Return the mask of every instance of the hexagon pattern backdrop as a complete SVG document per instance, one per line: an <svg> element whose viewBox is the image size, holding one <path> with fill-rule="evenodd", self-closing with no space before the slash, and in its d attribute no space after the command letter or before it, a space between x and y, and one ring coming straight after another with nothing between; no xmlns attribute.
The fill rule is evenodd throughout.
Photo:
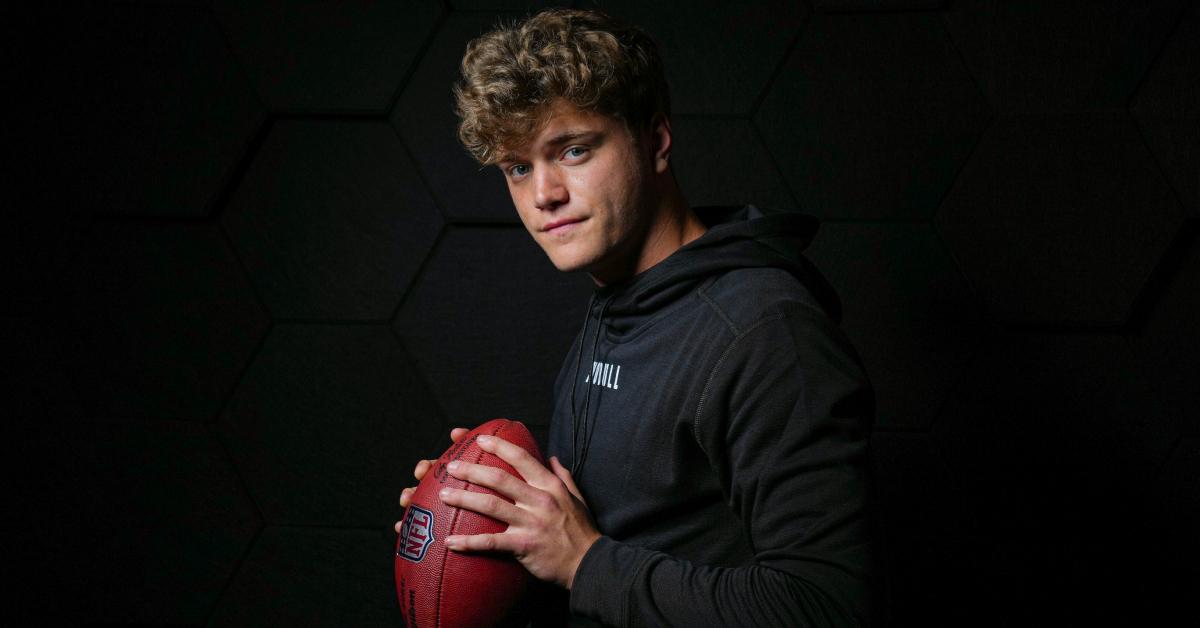
<svg viewBox="0 0 1200 628"><path fill-rule="evenodd" d="M401 623L390 577L397 498L415 462L445 448L448 428L503 416L523 419L545 438L554 376L580 323L591 286L586 276L559 274L523 230L497 171L475 167L455 141L449 91L464 44L490 26L546 4L532 1L55 3L35 10L0 9L8 42L10 182L4 233L5 467L12 498L5 518L11 625L392 626ZM814 214L824 222L809 252L846 303L843 326L864 357L879 397L874 456L894 626L1161 625L1200 595L1200 8L1192 1L836 0L701 2L588 2L642 25L661 43L673 92L677 175L691 204L746 203Z"/></svg>

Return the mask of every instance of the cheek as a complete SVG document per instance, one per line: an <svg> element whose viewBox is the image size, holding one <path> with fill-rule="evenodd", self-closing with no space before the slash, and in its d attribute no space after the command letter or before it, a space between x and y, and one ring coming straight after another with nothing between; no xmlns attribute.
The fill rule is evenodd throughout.
<svg viewBox="0 0 1200 628"><path fill-rule="evenodd" d="M596 189L597 182L593 180L589 173L571 172L565 177L565 181L569 194L571 203L574 204L581 202L590 206L592 195L588 192Z"/></svg>
<svg viewBox="0 0 1200 628"><path fill-rule="evenodd" d="M532 209L528 201L521 192L514 188L510 185L509 190L511 200L521 222L527 229L531 229L530 221L536 214L536 210Z"/></svg>
<svg viewBox="0 0 1200 628"><path fill-rule="evenodd" d="M634 174L626 164L612 164L611 167L599 167L583 173L570 176L573 201L579 201L584 205L603 212L607 221L618 217L633 198L634 194L629 184Z"/></svg>
<svg viewBox="0 0 1200 628"><path fill-rule="evenodd" d="M622 165L621 176L613 179L621 183L613 189L613 201L617 204L613 209L616 218L625 230L632 229L638 218L642 213L640 209L645 202L643 195L644 190L639 184L642 180L637 169L637 164L631 160Z"/></svg>

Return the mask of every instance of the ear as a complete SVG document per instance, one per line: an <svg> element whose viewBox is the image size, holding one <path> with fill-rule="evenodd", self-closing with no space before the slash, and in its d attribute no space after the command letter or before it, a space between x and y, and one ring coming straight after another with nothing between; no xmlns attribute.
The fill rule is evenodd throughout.
<svg viewBox="0 0 1200 628"><path fill-rule="evenodd" d="M669 118L664 114L660 112L653 117L650 126L650 139L651 155L655 172L659 174L666 172L669 167L670 154L673 147L673 136Z"/></svg>

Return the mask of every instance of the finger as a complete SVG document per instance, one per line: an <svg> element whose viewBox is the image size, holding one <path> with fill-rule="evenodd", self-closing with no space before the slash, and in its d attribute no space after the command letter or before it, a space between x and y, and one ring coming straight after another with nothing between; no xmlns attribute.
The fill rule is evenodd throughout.
<svg viewBox="0 0 1200 628"><path fill-rule="evenodd" d="M541 489L548 489L558 482L553 475L535 458L525 449L499 437L484 435L477 438L480 448L499 457L515 469L528 484Z"/></svg>
<svg viewBox="0 0 1200 628"><path fill-rule="evenodd" d="M433 465L435 461L433 460L420 460L415 467L413 475L419 482Z"/></svg>
<svg viewBox="0 0 1200 628"><path fill-rule="evenodd" d="M397 521L394 525L395 532L398 534L400 533L402 528L403 522L401 521Z"/></svg>
<svg viewBox="0 0 1200 628"><path fill-rule="evenodd" d="M536 490L525 482L500 468L469 463L461 461L454 461L447 466L447 470L456 478L481 486L492 489L513 501L520 503L529 503L533 498L532 494Z"/></svg>
<svg viewBox="0 0 1200 628"><path fill-rule="evenodd" d="M401 507L407 507L411 501L411 499L416 489L411 487L410 487L403 489L399 501Z"/></svg>
<svg viewBox="0 0 1200 628"><path fill-rule="evenodd" d="M574 481L570 471L563 466L556 456L552 456L550 459L551 468L556 476L562 481L572 495L581 502L585 501L582 496Z"/></svg>
<svg viewBox="0 0 1200 628"><path fill-rule="evenodd" d="M465 435L470 431L469 429L460 427L452 429L450 433L451 441L456 443Z"/></svg>
<svg viewBox="0 0 1200 628"><path fill-rule="evenodd" d="M496 534L462 535L455 535L447 537L446 544L449 549L460 552L467 551L501 551L514 552L518 551L517 541L511 536L505 533Z"/></svg>
<svg viewBox="0 0 1200 628"><path fill-rule="evenodd" d="M439 492L439 497L444 503L488 516L511 525L520 525L526 523L528 519L528 513L509 502L493 494L446 488Z"/></svg>

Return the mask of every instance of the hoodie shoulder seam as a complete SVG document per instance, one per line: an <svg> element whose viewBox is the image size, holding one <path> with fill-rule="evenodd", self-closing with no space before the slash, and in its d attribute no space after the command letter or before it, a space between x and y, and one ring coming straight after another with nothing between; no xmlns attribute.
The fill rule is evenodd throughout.
<svg viewBox="0 0 1200 628"><path fill-rule="evenodd" d="M716 376L733 350L739 345L741 340L757 329L767 323L786 318L786 314L782 312L777 312L758 319L746 329L734 335L715 362L708 373L692 418L692 432L697 444L707 457L711 453L705 450L700 433L700 422L705 409L707 398Z"/></svg>
<svg viewBox="0 0 1200 628"><path fill-rule="evenodd" d="M707 293L707 287L712 284L710 282L696 289L698 296L708 304L713 310L725 323L735 337L739 335L740 331L737 326L727 314L723 310Z"/></svg>
<svg viewBox="0 0 1200 628"><path fill-rule="evenodd" d="M756 317L745 323L746 327L740 327L733 319L708 292L725 274L714 276L705 282L696 289L697 296L707 303L724 323L735 337L757 325L761 318L772 316L771 310L785 303L796 303L819 316L823 317L832 318L831 312L826 311L816 298L811 288L802 281L793 278L800 291L800 295L795 295L788 298L774 300L766 304Z"/></svg>

